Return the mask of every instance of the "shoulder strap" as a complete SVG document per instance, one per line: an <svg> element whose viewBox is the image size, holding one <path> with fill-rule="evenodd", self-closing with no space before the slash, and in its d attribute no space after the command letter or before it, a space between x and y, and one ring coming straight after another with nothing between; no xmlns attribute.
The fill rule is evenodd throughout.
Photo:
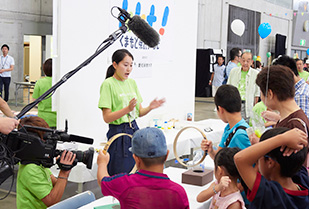
<svg viewBox="0 0 309 209"><path fill-rule="evenodd" d="M239 126L236 128L231 132L226 140L225 145L225 147L229 147L227 146L231 143L230 142L237 130L241 129L245 130L248 128L244 126Z"/></svg>

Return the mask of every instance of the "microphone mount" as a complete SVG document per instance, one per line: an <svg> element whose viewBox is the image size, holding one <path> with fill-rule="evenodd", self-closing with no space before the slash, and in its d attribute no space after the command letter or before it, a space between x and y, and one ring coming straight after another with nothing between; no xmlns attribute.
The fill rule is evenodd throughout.
<svg viewBox="0 0 309 209"><path fill-rule="evenodd" d="M81 69L86 66L96 57L100 54L110 46L119 38L125 33L127 32L127 27L125 24L126 21L131 19L130 14L125 10L118 7L114 6L111 10L115 8L116 7L120 12L116 18L121 22L121 26L105 40L100 44L98 48L93 55L92 55L77 67L73 70L64 75L62 78L49 89L39 97L39 98L25 106L20 112L20 113L16 115L16 118L19 119L23 116L34 107L43 100L51 96L52 96L58 87L59 87L64 83L71 77ZM105 45L101 47L102 43L106 43ZM111 12L112 16L116 17L113 15L112 11Z"/></svg>

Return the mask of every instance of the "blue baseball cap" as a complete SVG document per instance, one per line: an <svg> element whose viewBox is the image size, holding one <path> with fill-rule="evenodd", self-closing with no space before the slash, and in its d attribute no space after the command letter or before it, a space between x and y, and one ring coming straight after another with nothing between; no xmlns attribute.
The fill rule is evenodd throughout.
<svg viewBox="0 0 309 209"><path fill-rule="evenodd" d="M151 127L147 127L139 130L134 133L132 139L132 145L133 146L128 149L137 156L143 158L153 158L165 156L167 153L167 148L166 141L165 137L163 133L160 129Z"/></svg>

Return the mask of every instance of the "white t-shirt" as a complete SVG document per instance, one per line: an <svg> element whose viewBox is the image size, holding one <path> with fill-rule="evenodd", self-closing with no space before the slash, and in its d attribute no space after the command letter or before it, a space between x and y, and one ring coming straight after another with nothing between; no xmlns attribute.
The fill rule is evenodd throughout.
<svg viewBox="0 0 309 209"><path fill-rule="evenodd" d="M2 54L1 56L0 65L0 69L8 69L12 66L10 65L15 65L14 58L8 55L5 58ZM2 77L11 77L11 71L6 71L2 73L0 73L1 78Z"/></svg>

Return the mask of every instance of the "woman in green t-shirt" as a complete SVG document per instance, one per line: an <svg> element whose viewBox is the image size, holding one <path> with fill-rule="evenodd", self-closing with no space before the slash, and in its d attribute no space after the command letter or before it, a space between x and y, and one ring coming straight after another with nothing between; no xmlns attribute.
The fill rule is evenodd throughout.
<svg viewBox="0 0 309 209"><path fill-rule="evenodd" d="M109 129L106 137L109 139L116 134L121 133L133 134L137 130L139 129L136 123L135 119L148 114L153 109L160 107L165 101L164 99L159 100L155 99L151 102L149 106L145 108L142 107L142 98L134 80L129 78L129 76L132 71L133 61L134 59L132 54L126 49L118 49L112 56L112 65L108 68L105 81L102 84L100 90L100 97L98 106L102 111L104 121L109 124ZM131 138L127 136L122 136L112 143L108 151L110 155L110 160L108 166L108 171L110 175L126 172L129 172L133 167L135 163L131 153L128 149L131 145Z"/></svg>

